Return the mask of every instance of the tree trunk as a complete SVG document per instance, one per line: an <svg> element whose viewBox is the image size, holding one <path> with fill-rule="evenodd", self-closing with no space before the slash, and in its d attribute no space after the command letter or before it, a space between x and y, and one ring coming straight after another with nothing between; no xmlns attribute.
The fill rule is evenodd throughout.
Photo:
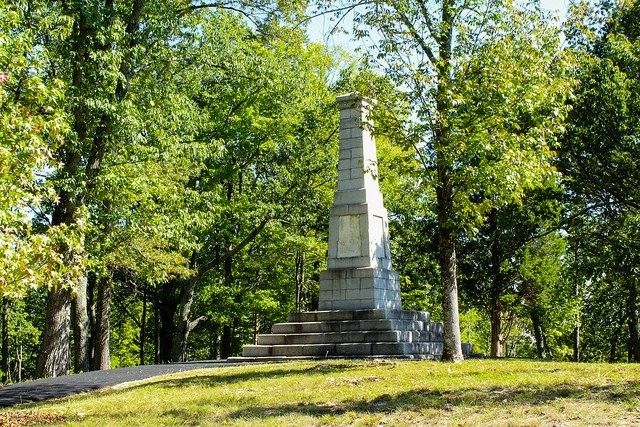
<svg viewBox="0 0 640 427"><path fill-rule="evenodd" d="M70 291L66 288L52 288L48 293L44 332L36 369L36 377L40 378L47 377L54 377L68 374L70 369Z"/></svg>
<svg viewBox="0 0 640 427"><path fill-rule="evenodd" d="M503 349L502 322L502 313L499 306L499 302L497 303L493 300L490 312L491 336L491 340L490 357L497 358L503 357Z"/></svg>
<svg viewBox="0 0 640 427"><path fill-rule="evenodd" d="M259 332L260 326L260 317L258 313L254 313L254 324L252 342L253 346L258 344L258 340L257 340Z"/></svg>
<svg viewBox="0 0 640 427"><path fill-rule="evenodd" d="M188 354L187 349L190 332L198 326L202 322L206 320L206 316L201 316L194 320L190 320L192 307L195 296L195 288L198 281L198 276L180 281L180 293L178 305L179 316L177 323L172 345L172 362L184 362L188 360ZM191 256L190 263L190 268L194 270L197 266L197 258L198 254L194 251Z"/></svg>
<svg viewBox="0 0 640 427"><path fill-rule="evenodd" d="M295 270L296 294L295 311L302 311L302 304L304 287L305 277L304 272L305 256L304 252L296 252Z"/></svg>
<svg viewBox="0 0 640 427"><path fill-rule="evenodd" d="M444 342L442 360L447 361L459 362L463 360L459 322L458 305L457 280L456 275L456 254L454 241L449 230L444 227L440 227L439 238L439 260L443 285L443 304Z"/></svg>
<svg viewBox="0 0 640 427"><path fill-rule="evenodd" d="M231 356L232 340L232 328L228 325L223 325L223 331L220 344L220 355L221 359L226 359Z"/></svg>
<svg viewBox="0 0 640 427"><path fill-rule="evenodd" d="M580 316L579 312L576 316L576 320L575 326L573 332L573 362L581 362L580 347ZM577 279L576 284L574 288L574 296L579 297L580 293L580 289Z"/></svg>
<svg viewBox="0 0 640 427"><path fill-rule="evenodd" d="M640 339L638 327L638 322L639 318L638 313L637 288L633 279L627 279L627 305L626 309L627 313L627 323L629 332L628 347L628 361L631 362L636 363L640 362Z"/></svg>
<svg viewBox="0 0 640 427"><path fill-rule="evenodd" d="M157 299L154 305L154 364L160 364L160 325L159 304Z"/></svg>
<svg viewBox="0 0 640 427"><path fill-rule="evenodd" d="M218 359L219 340L218 325L213 323L209 329L210 336L209 345L209 357L212 361Z"/></svg>
<svg viewBox="0 0 640 427"><path fill-rule="evenodd" d="M619 336L622 330L621 323L618 323L615 328L610 339L609 363L614 363L618 360L617 353L617 347Z"/></svg>
<svg viewBox="0 0 640 427"><path fill-rule="evenodd" d="M140 327L140 337L139 335L140 343L140 350L139 354L140 358L139 365L145 365L145 358L146 336L147 310L147 295L146 291L143 291L142 311L142 315Z"/></svg>
<svg viewBox="0 0 640 427"><path fill-rule="evenodd" d="M172 350L174 335L176 332L174 320L176 315L177 306L178 302L175 295L175 289L176 283L173 281L163 285L158 289L157 300L157 305L159 325L158 330L158 363L164 364L172 362Z"/></svg>
<svg viewBox="0 0 640 427"><path fill-rule="evenodd" d="M490 241L491 267L491 281L489 293L489 314L491 326L491 342L490 357L497 358L504 356L503 349L504 338L502 331L502 304L501 299L504 289L504 279L501 267L503 256L501 246L501 238L497 223L497 213L494 208L488 215L489 231L491 236Z"/></svg>
<svg viewBox="0 0 640 427"><path fill-rule="evenodd" d="M220 347L220 353L221 359L226 359L232 355L232 328L229 324L223 326L223 330ZM233 257L228 255L225 259L223 264L224 268L224 282L227 287L231 288L233 277ZM227 189L227 199L231 201L233 193L233 187L232 183L229 183ZM232 253L233 249L232 243L227 243L227 253Z"/></svg>
<svg viewBox="0 0 640 427"><path fill-rule="evenodd" d="M580 347L580 325L578 325L574 328L573 335L573 361L576 362L580 362L581 360Z"/></svg>
<svg viewBox="0 0 640 427"><path fill-rule="evenodd" d="M531 318L536 346L537 357L540 359L545 359L547 355L546 354L546 346L544 340L542 327L540 318L539 314L537 310L533 309L530 316Z"/></svg>
<svg viewBox="0 0 640 427"><path fill-rule="evenodd" d="M104 277L99 280L98 292L96 306L96 315L94 337L94 354L92 370L106 370L110 369L110 325L111 303L113 292L113 285L110 277Z"/></svg>
<svg viewBox="0 0 640 427"><path fill-rule="evenodd" d="M69 289L58 287L53 287L48 292L43 336L36 369L36 377L48 377L68 374L71 366L70 340L71 293ZM75 194L62 188L59 192L59 202L53 207L52 222L53 226L65 224L72 225L75 221L75 213L78 207ZM63 170L72 177L77 173L80 162L80 154L74 151L67 154ZM69 263L75 262L73 250L63 243L57 250L64 260Z"/></svg>
<svg viewBox="0 0 640 427"><path fill-rule="evenodd" d="M96 314L95 299L96 301L95 291L97 288L97 275L93 272L88 272L87 277L87 303L88 325L88 329L91 335L89 339L89 347L87 351L90 367L92 367L94 351L95 339L94 340L96 326L95 321Z"/></svg>
<svg viewBox="0 0 640 427"><path fill-rule="evenodd" d="M10 306L10 300L6 297L2 297L2 344L1 355L2 383L6 383L8 379L9 369L9 347L8 324L8 318Z"/></svg>
<svg viewBox="0 0 640 427"><path fill-rule="evenodd" d="M79 281L77 286L74 290L71 303L72 309L73 342L74 354L74 370L76 373L83 372L88 372L90 369L89 338L89 320L87 308L87 280L86 277Z"/></svg>
<svg viewBox="0 0 640 427"><path fill-rule="evenodd" d="M202 322L206 320L206 316L201 316L194 320L190 320L192 306L195 294L196 280L193 278L182 281L181 286L181 293L179 307L179 316L173 337L172 350L172 362L183 362L187 361L188 357L187 349L190 332Z"/></svg>
<svg viewBox="0 0 640 427"><path fill-rule="evenodd" d="M442 30L438 41L440 56L440 60L437 66L438 81L436 99L436 114L435 143L437 170L437 204L439 247L439 260L440 272L443 285L443 296L442 305L443 309L444 339L442 361L461 362L463 359L459 321L457 281L457 264L455 242L455 228L453 214L453 183L451 177L452 169L447 150L450 143L451 134L449 120L451 101L449 90L453 41L453 0L444 0L442 6Z"/></svg>
<svg viewBox="0 0 640 427"><path fill-rule="evenodd" d="M439 165L438 172L440 179L440 184L437 189L438 210L439 246L439 261L441 278L443 285L443 298L442 302L443 312L444 340L442 360L447 361L459 362L463 360L459 320L458 303L457 276L456 272L457 264L454 236L452 229L452 206L453 202L452 191L449 177L450 169Z"/></svg>

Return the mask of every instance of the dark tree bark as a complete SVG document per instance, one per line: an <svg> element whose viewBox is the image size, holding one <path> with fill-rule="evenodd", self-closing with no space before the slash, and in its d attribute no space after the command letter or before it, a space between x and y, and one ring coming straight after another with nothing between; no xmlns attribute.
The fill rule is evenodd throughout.
<svg viewBox="0 0 640 427"><path fill-rule="evenodd" d="M68 374L71 365L70 340L71 294L69 290L58 287L50 289L47 298L44 332L37 362L36 377L48 377ZM52 217L52 225L73 224L75 220L74 216L77 209L76 195L64 189L59 191L59 201L54 207ZM80 163L81 157L77 151L67 152L64 169L71 177L77 173ZM69 262L73 262L73 251L64 244L57 250ZM77 131L79 134L85 130L80 127Z"/></svg>
<svg viewBox="0 0 640 427"><path fill-rule="evenodd" d="M295 311L302 311L302 305L304 289L305 275L304 269L305 263L305 252L296 252L295 270L296 290Z"/></svg>
<svg viewBox="0 0 640 427"><path fill-rule="evenodd" d="M187 361L188 357L187 349L190 332L203 322L208 319L204 316L200 316L194 320L190 320L192 306L195 294L196 281L194 278L183 281L181 288L181 293L179 305L179 316L173 337L172 350L172 361L177 362L183 362Z"/></svg>
<svg viewBox="0 0 640 427"><path fill-rule="evenodd" d="M573 356L572 360L575 362L580 362L581 360L580 343L580 326L578 325L574 328L572 336L573 340Z"/></svg>
<svg viewBox="0 0 640 427"><path fill-rule="evenodd" d="M73 340L74 356L74 370L76 373L81 372L86 372L90 370L89 320L87 306L87 283L85 277L80 282L72 296L72 303L71 301L72 310Z"/></svg>
<svg viewBox="0 0 640 427"><path fill-rule="evenodd" d="M442 360L458 362L463 360L459 323L457 282L456 271L456 253L454 239L451 232L446 225L448 221L446 212L440 215L442 221L439 230L439 260L443 285L443 302L444 344Z"/></svg>
<svg viewBox="0 0 640 427"><path fill-rule="evenodd" d="M255 313L254 314L254 326L253 331L252 344L257 345L258 343L257 339L259 332L261 323L259 314L257 312Z"/></svg>
<svg viewBox="0 0 640 427"><path fill-rule="evenodd" d="M232 354L232 327L228 324L223 326L223 330L220 347L220 355L222 359L228 359ZM233 256L227 256L223 263L224 269L224 281L227 286L231 286L233 278ZM227 253L231 253L233 250L233 245L229 243L227 246ZM228 193L228 199L232 198ZM232 188L231 184L228 188ZM232 190L228 191L232 193Z"/></svg>
<svg viewBox="0 0 640 427"><path fill-rule="evenodd" d="M638 313L637 288L633 280L633 279L628 278L626 283L627 287L627 305L626 303L627 324L629 332L628 345L628 361L631 362L636 363L640 362L640 339L638 325L639 318Z"/></svg>
<svg viewBox="0 0 640 427"><path fill-rule="evenodd" d="M230 325L224 325L221 339L220 344L220 358L225 359L229 358L232 354L232 329Z"/></svg>
<svg viewBox="0 0 640 427"><path fill-rule="evenodd" d="M158 328L158 363L164 364L172 362L172 348L174 339L174 335L176 331L175 322L176 313L178 308L178 301L176 293L177 280L174 280L159 287L157 293L156 304L159 323Z"/></svg>
<svg viewBox="0 0 640 427"><path fill-rule="evenodd" d="M212 361L218 359L219 351L219 328L217 324L212 324L209 330L210 337L209 344L209 357Z"/></svg>
<svg viewBox="0 0 640 427"><path fill-rule="evenodd" d="M147 312L147 291L143 291L142 312L140 331L140 351L139 355L140 359L139 363L141 366L145 364L145 360L146 338L147 340L146 334Z"/></svg>
<svg viewBox="0 0 640 427"><path fill-rule="evenodd" d="M502 325L502 313L500 309L499 304L500 303L492 302L492 307L490 311L491 338L490 357L497 358L503 357L503 348Z"/></svg>
<svg viewBox="0 0 640 427"><path fill-rule="evenodd" d="M532 323L534 333L534 337L536 346L537 357L540 359L545 359L547 356L546 345L541 321L540 316L538 310L534 309L530 311L530 316Z"/></svg>
<svg viewBox="0 0 640 427"><path fill-rule="evenodd" d="M503 257L500 233L497 223L497 212L493 210L488 214L489 230L491 237L490 249L491 253L491 283L489 293L489 313L491 328L491 338L490 357L498 358L504 356L503 350L504 338L502 330L502 307L501 296L503 292L505 279L501 267Z"/></svg>
<svg viewBox="0 0 640 427"><path fill-rule="evenodd" d="M154 364L160 364L160 323L159 304L156 298L154 306Z"/></svg>
<svg viewBox="0 0 640 427"><path fill-rule="evenodd" d="M97 275L93 272L89 271L87 275L87 304L88 324L88 328L90 332L88 355L90 368L92 367L94 350L95 322L95 303L96 297L94 294L97 287Z"/></svg>
<svg viewBox="0 0 640 427"><path fill-rule="evenodd" d="M622 328L622 322L618 322L610 338L609 363L614 363L618 361L617 350L618 341Z"/></svg>
<svg viewBox="0 0 640 427"><path fill-rule="evenodd" d="M45 322L46 326L44 330L41 347L37 363L36 374L38 378L59 376L68 374L70 369L70 313L71 309L70 296L70 291L66 288L55 288L50 290L48 295Z"/></svg>
<svg viewBox="0 0 640 427"><path fill-rule="evenodd" d="M92 366L92 370L106 370L110 369L110 326L111 304L113 293L113 284L110 277L102 277L98 283L98 292L96 304L96 314L94 334L94 356Z"/></svg>
<svg viewBox="0 0 640 427"><path fill-rule="evenodd" d="M8 321L10 306L10 300L6 297L2 297L2 338L1 359L2 380L1 378L2 383L6 383L8 379L9 369L9 346L8 325Z"/></svg>
<svg viewBox="0 0 640 427"><path fill-rule="evenodd" d="M580 345L580 314L577 314L576 325L574 328L572 336L573 340L573 362L581 362ZM579 297L580 293L580 289L577 280L574 289L574 296Z"/></svg>

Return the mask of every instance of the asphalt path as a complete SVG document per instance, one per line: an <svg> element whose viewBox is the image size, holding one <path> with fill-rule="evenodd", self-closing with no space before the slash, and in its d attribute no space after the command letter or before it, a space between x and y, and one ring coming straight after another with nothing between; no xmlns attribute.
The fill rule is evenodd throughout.
<svg viewBox="0 0 640 427"><path fill-rule="evenodd" d="M24 382L10 385L0 388L0 408L5 407L63 397L101 389L133 381L137 381L162 375L197 369L239 365L239 363L231 363L224 361L204 361L158 365L148 365L90 372Z"/></svg>

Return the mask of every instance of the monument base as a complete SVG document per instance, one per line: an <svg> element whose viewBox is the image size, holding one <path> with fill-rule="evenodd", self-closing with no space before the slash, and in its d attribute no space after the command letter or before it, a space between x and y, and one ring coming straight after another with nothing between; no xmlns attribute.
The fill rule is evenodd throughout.
<svg viewBox="0 0 640 427"><path fill-rule="evenodd" d="M382 357L437 359L441 357L443 348L442 323L431 322L429 313L409 310L372 309L370 310L338 310L292 313L288 322L273 325L272 334L262 334L257 337L257 345L248 345L243 347L242 357L230 359L246 361L279 360L295 358Z"/></svg>
<svg viewBox="0 0 640 427"><path fill-rule="evenodd" d="M401 306L399 276L394 270L371 267L367 268L327 270L321 272L320 279L319 310L348 310L371 309L401 310Z"/></svg>

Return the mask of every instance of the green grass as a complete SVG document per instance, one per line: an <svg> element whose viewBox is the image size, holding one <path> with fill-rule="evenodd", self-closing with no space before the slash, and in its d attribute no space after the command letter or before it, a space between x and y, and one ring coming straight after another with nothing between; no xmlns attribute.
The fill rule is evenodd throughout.
<svg viewBox="0 0 640 427"><path fill-rule="evenodd" d="M15 422L37 425L156 426L234 426L257 425L264 426L350 425L365 426L394 425L532 426L545 425L640 425L640 365L579 364L520 361L471 360L455 365L431 361L334 361L250 365L200 370L160 377L99 392L7 410L0 412L0 425Z"/></svg>

